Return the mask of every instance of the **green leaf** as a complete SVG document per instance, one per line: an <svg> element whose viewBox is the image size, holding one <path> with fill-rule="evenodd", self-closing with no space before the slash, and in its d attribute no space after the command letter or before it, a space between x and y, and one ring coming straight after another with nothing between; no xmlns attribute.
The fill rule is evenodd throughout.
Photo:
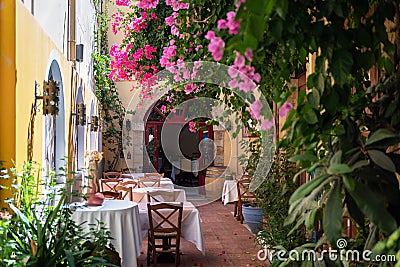
<svg viewBox="0 0 400 267"><path fill-rule="evenodd" d="M271 13L276 3L276 0L263 0L265 3L265 10L264 8L265 12L264 13L266 17L270 17L269 16Z"/></svg>
<svg viewBox="0 0 400 267"><path fill-rule="evenodd" d="M346 50L342 49L339 49L333 54L332 61L330 64L330 71L331 71L335 81L339 86L343 86L346 82L347 78L351 71L351 69L353 65L353 57L351 53Z"/></svg>
<svg viewBox="0 0 400 267"><path fill-rule="evenodd" d="M323 94L325 87L324 78L322 74L323 73L318 73L314 78L314 84L315 88L319 91L320 94Z"/></svg>
<svg viewBox="0 0 400 267"><path fill-rule="evenodd" d="M288 10L288 0L278 0L276 4L276 11L279 16L283 19L285 18Z"/></svg>
<svg viewBox="0 0 400 267"><path fill-rule="evenodd" d="M385 139L389 138L393 138L397 136L396 134L386 129L382 128L380 129L379 129L375 132L371 134L371 135L368 139L365 144L367 146Z"/></svg>
<svg viewBox="0 0 400 267"><path fill-rule="evenodd" d="M342 162L342 150L338 150L333 156L330 161L330 165L331 164L337 163L337 164Z"/></svg>
<svg viewBox="0 0 400 267"><path fill-rule="evenodd" d="M303 161L309 161L313 162L318 160L318 158L310 152L306 151L304 154L296 155L289 158L288 161L292 162Z"/></svg>
<svg viewBox="0 0 400 267"><path fill-rule="evenodd" d="M372 222L376 224L379 228L387 233L392 233L397 227L396 220L392 216L387 210L385 206L384 196L378 193L372 191L365 185L356 181L356 185L354 191L348 191L353 198L359 208Z"/></svg>
<svg viewBox="0 0 400 267"><path fill-rule="evenodd" d="M355 187L355 182L353 178L349 176L345 175L343 175L343 181L345 186L349 191L353 191Z"/></svg>
<svg viewBox="0 0 400 267"><path fill-rule="evenodd" d="M361 160L359 161L358 161L351 166L351 167L353 171L357 169L362 167L367 166L369 165L369 161L367 160Z"/></svg>
<svg viewBox="0 0 400 267"><path fill-rule="evenodd" d="M377 150L368 150L368 154L373 162L379 166L380 167L386 170L394 173L395 171L396 173L396 168L393 162L386 154L381 151Z"/></svg>
<svg viewBox="0 0 400 267"><path fill-rule="evenodd" d="M318 122L318 118L314 110L312 109L308 110L304 115L304 118L308 124L314 124Z"/></svg>
<svg viewBox="0 0 400 267"><path fill-rule="evenodd" d="M351 196L350 194L346 194L346 198L345 200L347 208L351 217L352 218L353 218L358 225L364 225L365 221L364 214L362 213L352 197Z"/></svg>
<svg viewBox="0 0 400 267"><path fill-rule="evenodd" d="M313 88L309 94L307 94L307 99L310 104L315 108L318 108L320 104L320 94L318 90L314 89Z"/></svg>
<svg viewBox="0 0 400 267"><path fill-rule="evenodd" d="M314 228L315 218L318 210L316 209L314 209L310 211L307 216L305 221L306 225L306 227L308 230L312 230Z"/></svg>
<svg viewBox="0 0 400 267"><path fill-rule="evenodd" d="M336 241L341 237L343 222L342 215L343 211L341 189L339 182L335 182L332 189L323 212L323 228L326 235L331 244L335 248L337 248Z"/></svg>
<svg viewBox="0 0 400 267"><path fill-rule="evenodd" d="M68 264L69 267L74 267L75 265L75 261L74 256L72 252L73 251L68 250L64 250Z"/></svg>
<svg viewBox="0 0 400 267"><path fill-rule="evenodd" d="M300 186L292 195L289 200L289 204L291 204L303 198L309 194L317 187L325 181L330 175L322 175L321 177L315 178L308 182Z"/></svg>
<svg viewBox="0 0 400 267"><path fill-rule="evenodd" d="M327 170L327 173L330 174L337 174L335 175L342 174L351 173L352 171L352 169L346 164L341 164L333 163L335 164L331 164Z"/></svg>

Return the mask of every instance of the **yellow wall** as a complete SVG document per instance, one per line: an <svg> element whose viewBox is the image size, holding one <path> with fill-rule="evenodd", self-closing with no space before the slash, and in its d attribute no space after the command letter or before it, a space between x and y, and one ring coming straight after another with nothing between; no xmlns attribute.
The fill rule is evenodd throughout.
<svg viewBox="0 0 400 267"><path fill-rule="evenodd" d="M15 115L16 117L15 108L15 37L15 2L7 0L0 0L0 82L0 148L0 160L5 161L2 167L12 167L12 160L15 159ZM10 192L4 190L0 190L0 200L10 196ZM8 186L10 185L10 181L6 181L0 178L0 184ZM4 207L3 202L0 202L0 208Z"/></svg>
<svg viewBox="0 0 400 267"><path fill-rule="evenodd" d="M16 58L17 81L16 88L16 103L17 107L16 126L16 162L21 165L27 158L28 131L31 114L31 109L34 102L35 80L39 85L39 92L42 93L43 87L43 82L48 74L48 66L51 53L55 53L58 57L63 81L64 99L65 107L66 139L68 136L70 107L71 103L71 77L72 69L69 62L65 59L62 53L58 51L55 45L45 33L33 17L20 1L17 1ZM40 110L37 112L34 123L33 150L33 160L42 163L42 154L43 124L42 105L39 101Z"/></svg>

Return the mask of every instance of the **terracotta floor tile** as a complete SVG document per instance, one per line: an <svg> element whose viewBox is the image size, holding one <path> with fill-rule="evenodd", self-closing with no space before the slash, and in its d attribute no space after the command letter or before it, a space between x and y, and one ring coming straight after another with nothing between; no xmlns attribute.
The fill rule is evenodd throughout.
<svg viewBox="0 0 400 267"><path fill-rule="evenodd" d="M219 201L198 207L202 221L202 226L205 243L206 253L204 256L192 243L182 239L181 244L181 267L188 267L192 266L203 267L221 267L225 266L244 267L250 266L253 267L263 267L268 266L265 262L259 261L256 256L259 248L254 242L254 235L242 224L233 217L233 204L229 204L225 206ZM142 253L138 259L138 266L146 266L147 240L145 239L142 245ZM174 266L174 263L159 264L160 267L167 267Z"/></svg>

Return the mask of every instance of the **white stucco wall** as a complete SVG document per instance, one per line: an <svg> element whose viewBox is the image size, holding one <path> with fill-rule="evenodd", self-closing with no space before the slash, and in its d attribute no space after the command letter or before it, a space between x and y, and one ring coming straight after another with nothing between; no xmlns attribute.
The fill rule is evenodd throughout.
<svg viewBox="0 0 400 267"><path fill-rule="evenodd" d="M34 17L42 28L67 59L68 43L68 33L69 29L68 22L68 2L71 0L23 0L24 5ZM76 3L76 13L75 28L76 34L75 39L77 44L84 44L84 61L76 64L76 70L85 83L92 87L92 81L91 56L94 45L94 39L93 34L96 22L93 0L74 0Z"/></svg>

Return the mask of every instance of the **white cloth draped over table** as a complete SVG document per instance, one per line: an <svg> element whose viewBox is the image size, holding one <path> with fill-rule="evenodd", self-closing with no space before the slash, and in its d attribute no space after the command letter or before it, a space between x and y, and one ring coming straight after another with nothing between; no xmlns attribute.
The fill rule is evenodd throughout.
<svg viewBox="0 0 400 267"><path fill-rule="evenodd" d="M123 267L137 267L137 258L140 254L140 250L142 245L142 238L139 211L137 203L124 200L105 200L102 206L87 207L79 208L72 214L72 218L79 224L86 222L82 226L85 231L89 231L90 227L89 224L97 224L97 220L105 223L105 227L109 228L111 235L114 239L110 241L118 252L122 262L121 261Z"/></svg>
<svg viewBox="0 0 400 267"><path fill-rule="evenodd" d="M190 202L183 202L183 215L181 227L181 237L190 242L194 244L200 252L201 251L205 256L205 248L200 215L198 209ZM150 228L149 224L147 207L147 203L139 203L140 225L141 223L142 236L145 237L149 228Z"/></svg>
<svg viewBox="0 0 400 267"><path fill-rule="evenodd" d="M161 202L186 202L186 194L184 190L182 189L175 189L155 188L133 188L132 191L133 201L139 203L147 203L147 192L151 192L153 194L157 194L157 199Z"/></svg>
<svg viewBox="0 0 400 267"><path fill-rule="evenodd" d="M221 198L224 204L225 205L231 202L239 201L238 200L237 181L235 180L225 180L224 184Z"/></svg>

